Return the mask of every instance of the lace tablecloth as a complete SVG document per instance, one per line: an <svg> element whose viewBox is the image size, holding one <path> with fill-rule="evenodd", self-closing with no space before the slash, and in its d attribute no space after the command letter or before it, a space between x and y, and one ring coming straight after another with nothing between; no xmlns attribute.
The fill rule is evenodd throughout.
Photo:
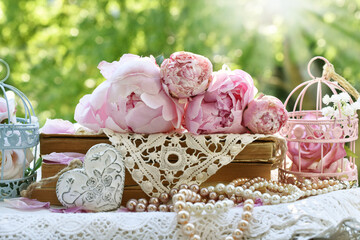
<svg viewBox="0 0 360 240"><path fill-rule="evenodd" d="M184 238L177 222L175 213L162 213L158 212L146 213L112 212L102 213L85 213L67 214L53 213L46 210L22 211L6 207L6 203L0 202L0 239L130 239L180 239ZM254 208L254 217L250 224L250 230L248 234L248 239L306 239L324 236L342 222L347 219L360 221L360 188L355 189L343 190L309 198L292 203L272 206L262 206ZM192 217L191 221L195 223L197 231L201 233L202 239L221 239L232 232L241 217L242 208L234 208L226 213L209 216Z"/></svg>

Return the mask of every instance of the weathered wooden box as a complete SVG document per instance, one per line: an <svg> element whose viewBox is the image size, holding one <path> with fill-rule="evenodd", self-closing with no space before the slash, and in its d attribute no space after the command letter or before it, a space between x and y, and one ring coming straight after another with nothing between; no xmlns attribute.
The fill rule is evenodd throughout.
<svg viewBox="0 0 360 240"><path fill-rule="evenodd" d="M207 180L203 185L207 185L219 182L227 183L237 178L244 177L252 178L259 177L270 179L270 173L277 150L276 142L271 139L257 140L245 147L235 158L231 163L223 167ZM100 143L106 143L111 144L106 135L76 135L54 134L40 134L40 154L42 155L54 152L72 152L85 153L94 145ZM122 200L122 206L131 198L148 197L132 178L129 172L126 169L125 178L125 183L124 192ZM35 190L32 195L32 198L36 198L40 201L48 201L54 205L61 205L56 196L55 189L56 181ZM44 163L41 170L42 178L46 178L54 175L67 165L57 164L46 164Z"/></svg>

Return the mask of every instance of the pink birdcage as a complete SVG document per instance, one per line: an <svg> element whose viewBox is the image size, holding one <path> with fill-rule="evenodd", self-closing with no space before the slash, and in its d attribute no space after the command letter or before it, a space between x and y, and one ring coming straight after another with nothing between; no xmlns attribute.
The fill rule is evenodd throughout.
<svg viewBox="0 0 360 240"><path fill-rule="evenodd" d="M283 182L292 183L298 181L303 182L306 178L314 181L334 179L350 181L357 186L357 168L355 162L355 142L358 137L358 117L355 109L351 115L343 113L344 107L341 97L347 96L348 106L355 106L351 98L347 93L348 92L358 100L360 94L344 79L335 72L333 67L328 60L322 57L315 57L308 63L308 72L312 79L301 84L294 89L289 95L285 103L285 108L289 103L289 101L297 91L301 91L295 101L292 111L289 111L289 119L285 126L281 129L280 134L286 138L288 147L287 158L279 169L279 181ZM315 87L317 92L316 99L316 110L303 110L303 101L305 95L311 87ZM323 89L328 88L334 100L334 105L332 114L324 116L323 101ZM322 77L316 78L310 73L310 66L316 59L320 59L326 62ZM324 102L329 104L330 97L326 96L328 100ZM336 81L330 81L331 78Z"/></svg>

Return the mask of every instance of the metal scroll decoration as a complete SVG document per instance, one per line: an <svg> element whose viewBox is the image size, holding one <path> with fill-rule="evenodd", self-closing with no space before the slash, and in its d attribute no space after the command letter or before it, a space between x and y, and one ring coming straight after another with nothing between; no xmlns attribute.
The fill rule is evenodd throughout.
<svg viewBox="0 0 360 240"><path fill-rule="evenodd" d="M85 209L98 212L99 211L107 211L117 209L121 203L123 193L125 174L125 170L122 156L120 154L114 147L108 144L98 144L90 148L85 157L83 167L82 169L75 169L66 172L59 177L56 187L56 193L59 200L65 207L82 207Z"/></svg>

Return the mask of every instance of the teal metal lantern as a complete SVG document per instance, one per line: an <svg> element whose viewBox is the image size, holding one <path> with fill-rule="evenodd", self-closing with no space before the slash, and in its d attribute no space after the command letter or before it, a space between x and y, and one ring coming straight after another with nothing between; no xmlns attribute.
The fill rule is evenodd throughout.
<svg viewBox="0 0 360 240"><path fill-rule="evenodd" d="M33 170L37 168L36 164L37 148L39 141L39 125L32 106L27 97L20 91L14 87L5 83L10 74L10 69L8 65L4 60L0 59L0 64L5 66L6 70L6 76L0 82L0 141L1 160L0 173L0 200L7 198L11 198L20 196L20 192L25 189L32 182L36 180L36 172ZM21 104L23 109L24 118L15 117L15 112L21 111ZM14 94L14 98L9 98L9 92ZM19 100L17 106L15 100Z"/></svg>

